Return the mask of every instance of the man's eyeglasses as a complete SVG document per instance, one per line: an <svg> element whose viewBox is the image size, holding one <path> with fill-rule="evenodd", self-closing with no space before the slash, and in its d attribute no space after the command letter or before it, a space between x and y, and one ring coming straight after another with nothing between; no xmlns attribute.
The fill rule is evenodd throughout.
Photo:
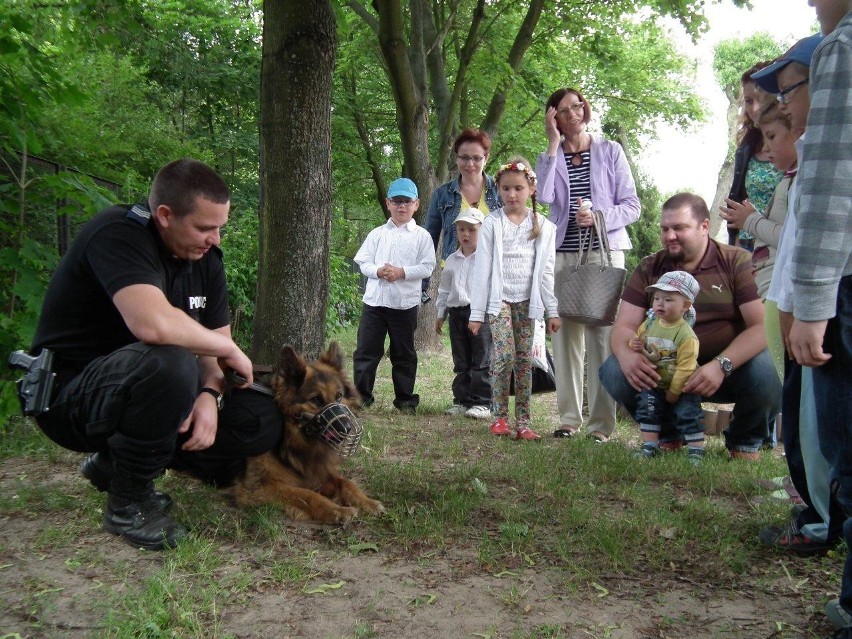
<svg viewBox="0 0 852 639"><path fill-rule="evenodd" d="M584 112L584 102L579 102L569 106L566 108L558 109L557 114L561 116L565 116L570 114L573 112L579 114Z"/></svg>
<svg viewBox="0 0 852 639"><path fill-rule="evenodd" d="M483 162L485 158L484 156L473 156L464 155L460 156L457 156L458 161L462 163L475 163L477 164Z"/></svg>
<svg viewBox="0 0 852 639"><path fill-rule="evenodd" d="M398 207L404 207L412 205L414 202L414 200L406 198L402 198L398 199L391 199L390 202L394 205Z"/></svg>
<svg viewBox="0 0 852 639"><path fill-rule="evenodd" d="M779 104L789 104L789 94L799 87L808 83L809 79L807 78L803 80L792 85L777 93L775 97Z"/></svg>

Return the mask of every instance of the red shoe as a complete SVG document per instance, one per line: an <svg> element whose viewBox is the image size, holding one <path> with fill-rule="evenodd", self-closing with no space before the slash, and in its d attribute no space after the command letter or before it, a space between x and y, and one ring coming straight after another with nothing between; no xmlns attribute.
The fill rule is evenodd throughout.
<svg viewBox="0 0 852 639"><path fill-rule="evenodd" d="M524 427L518 429L516 433L516 439L533 440L539 440L540 436L528 427L524 426Z"/></svg>
<svg viewBox="0 0 852 639"><path fill-rule="evenodd" d="M507 436L512 434L504 418L500 418L490 425L490 432L495 435L502 436Z"/></svg>
<svg viewBox="0 0 852 639"><path fill-rule="evenodd" d="M660 441L659 446L660 450L667 452L671 452L676 451L680 449L684 446L684 440L675 440L677 441L661 442Z"/></svg>

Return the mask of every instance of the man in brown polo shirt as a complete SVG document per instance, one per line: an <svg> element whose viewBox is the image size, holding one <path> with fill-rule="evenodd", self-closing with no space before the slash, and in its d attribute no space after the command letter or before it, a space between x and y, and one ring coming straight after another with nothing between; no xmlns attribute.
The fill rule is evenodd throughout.
<svg viewBox="0 0 852 639"><path fill-rule="evenodd" d="M724 433L726 445L732 457L757 460L761 446L768 440L780 407L781 387L766 342L763 325L763 305L757 293L749 254L741 249L718 243L709 236L709 211L703 199L691 193L678 193L664 203L661 216L661 238L664 249L642 260L628 281L611 335L612 354L600 369L599 376L610 395L633 415L636 409L636 392L654 388L660 377L652 363L641 354L630 349L628 343L649 307L649 296L644 290L666 272L683 269L695 277L701 287L695 303L697 317L694 330L699 340L699 367L685 385L684 392L696 393L709 402L735 403L732 420ZM677 441L674 424L662 426L661 443Z"/></svg>

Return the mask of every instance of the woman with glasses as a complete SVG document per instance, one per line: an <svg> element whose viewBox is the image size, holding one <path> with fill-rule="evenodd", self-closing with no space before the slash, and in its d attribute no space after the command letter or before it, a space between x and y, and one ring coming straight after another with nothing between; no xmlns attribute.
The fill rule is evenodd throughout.
<svg viewBox="0 0 852 639"><path fill-rule="evenodd" d="M621 145L586 131L593 111L581 93L574 88L562 88L553 93L545 105L545 128L548 139L548 149L539 155L536 168L539 183L538 200L550 205L550 220L556 224L556 282L565 268L576 263L582 242L584 250L598 251L599 243L587 229L593 224L591 208L579 208L584 201L591 201L594 210L603 213L613 266L625 267L624 251L633 248L625 228L639 218L640 205L630 167ZM562 329L552 336L559 418L554 437L571 437L579 431L583 423L584 359L587 366L588 434L598 441L607 441L614 430L616 405L599 382L598 370L610 353L609 342L611 327L596 327L563 320ZM589 262L600 263L600 254L592 251Z"/></svg>
<svg viewBox="0 0 852 639"><path fill-rule="evenodd" d="M727 199L737 203L742 203L748 200L757 211L765 212L776 187L784 175L770 163L763 135L756 121L761 110L772 97L760 88L756 82L750 78L753 74L769 65L772 61L765 61L754 65L741 75L741 87L739 125L736 138L737 146L734 159L734 175ZM728 224L729 244L738 245L750 251L754 250L754 237L743 230Z"/></svg>
<svg viewBox="0 0 852 639"><path fill-rule="evenodd" d="M441 267L444 260L458 248L455 221L460 211L470 208L479 209L486 217L489 212L502 206L496 183L484 171L491 147L490 137L481 129L466 128L456 138L453 145L459 175L437 188L432 194L424 228L431 234L436 251L442 231ZM428 280L423 281L423 291L428 289Z"/></svg>

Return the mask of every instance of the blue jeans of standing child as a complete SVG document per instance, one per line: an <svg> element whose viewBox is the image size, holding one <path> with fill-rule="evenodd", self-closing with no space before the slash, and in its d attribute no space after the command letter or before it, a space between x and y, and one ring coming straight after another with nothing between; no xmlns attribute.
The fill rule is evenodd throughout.
<svg viewBox="0 0 852 639"><path fill-rule="evenodd" d="M833 356L823 365L813 369L813 387L816 403L820 447L831 468L832 488L847 516L843 526L843 534L847 547L847 554L841 584L840 603L847 612L852 612L852 553L848 549L852 548L852 459L852 358L852 276L846 276L841 279L838 290L836 315L828 323L823 343L823 350Z"/></svg>

